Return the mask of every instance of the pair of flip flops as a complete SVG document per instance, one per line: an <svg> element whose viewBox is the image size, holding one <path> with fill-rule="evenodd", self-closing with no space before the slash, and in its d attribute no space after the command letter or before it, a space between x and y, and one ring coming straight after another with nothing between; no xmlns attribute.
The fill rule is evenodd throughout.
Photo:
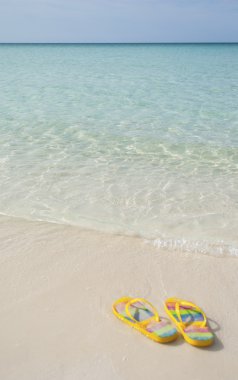
<svg viewBox="0 0 238 380"><path fill-rule="evenodd" d="M113 313L121 320L130 326L138 330L149 338L160 343L166 343L176 340L179 332L189 344L200 347L209 346L213 343L214 336L207 325L207 321L206 316L202 310L196 305L190 302L176 298L170 298L165 301L165 311L174 323L176 328L167 320L161 320L155 307L148 301L142 298L123 297L117 300L113 305Z"/></svg>

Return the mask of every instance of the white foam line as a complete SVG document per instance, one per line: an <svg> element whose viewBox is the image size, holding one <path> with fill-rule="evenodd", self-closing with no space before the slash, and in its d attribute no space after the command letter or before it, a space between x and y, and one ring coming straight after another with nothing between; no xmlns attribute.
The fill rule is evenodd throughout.
<svg viewBox="0 0 238 380"><path fill-rule="evenodd" d="M224 243L224 241L219 241L212 243L207 242L202 240L188 240L184 238L179 239L169 238L158 238L154 240L145 240L153 245L157 248L165 250L170 250L182 252L192 253L196 253L210 255L220 257L232 256L233 257L238 257L238 247L228 244Z"/></svg>

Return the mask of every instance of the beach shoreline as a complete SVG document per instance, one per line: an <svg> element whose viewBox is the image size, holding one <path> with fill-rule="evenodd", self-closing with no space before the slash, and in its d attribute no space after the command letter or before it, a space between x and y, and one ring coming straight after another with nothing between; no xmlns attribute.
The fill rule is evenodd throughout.
<svg viewBox="0 0 238 380"><path fill-rule="evenodd" d="M237 298L237 281L238 259L233 257L220 258L198 254L164 251L145 243L143 239L127 236L109 234L51 223L26 221L20 219L0 216L0 240L1 254L0 258L1 344L0 378L7 380L22 379L26 380L67 379L132 379L159 378L198 379L233 379L238 367L236 358L238 353L236 323L238 317ZM143 297L149 300L157 307L161 317L167 316L163 307L163 302L167 297L176 296L193 301L205 310L216 336L214 347L198 349L188 345L180 337L175 343L163 345L154 343L116 319L111 311L112 302L123 295Z"/></svg>

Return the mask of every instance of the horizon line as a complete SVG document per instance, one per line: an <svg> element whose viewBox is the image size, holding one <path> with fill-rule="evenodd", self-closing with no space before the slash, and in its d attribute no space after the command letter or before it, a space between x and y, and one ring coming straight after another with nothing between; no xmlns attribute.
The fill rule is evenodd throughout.
<svg viewBox="0 0 238 380"><path fill-rule="evenodd" d="M177 44L175 45L184 44L238 44L238 41L234 42L211 42L213 41L208 42L204 42L200 41L202 42L0 42L0 45L6 44L10 45L11 44L56 44L83 45L106 45L104 44L113 45L126 45L124 44L133 45L138 45L149 44L154 45L161 44Z"/></svg>

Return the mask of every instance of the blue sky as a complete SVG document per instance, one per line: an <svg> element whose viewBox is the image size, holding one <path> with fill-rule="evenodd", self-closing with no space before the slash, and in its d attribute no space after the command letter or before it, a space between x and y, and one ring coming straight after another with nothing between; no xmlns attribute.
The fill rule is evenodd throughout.
<svg viewBox="0 0 238 380"><path fill-rule="evenodd" d="M0 0L0 42L234 42L238 41L238 0L100 0Z"/></svg>

